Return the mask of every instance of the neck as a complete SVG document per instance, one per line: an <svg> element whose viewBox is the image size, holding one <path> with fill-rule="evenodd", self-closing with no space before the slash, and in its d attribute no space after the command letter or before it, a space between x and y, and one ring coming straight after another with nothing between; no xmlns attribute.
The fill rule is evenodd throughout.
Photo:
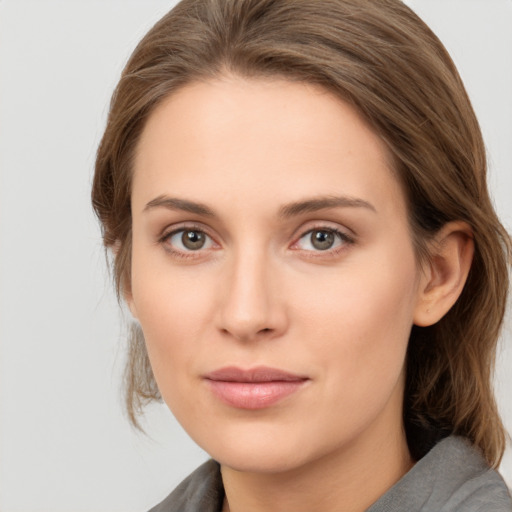
<svg viewBox="0 0 512 512"><path fill-rule="evenodd" d="M399 480L413 465L404 434L400 428L400 434L388 436L385 442L375 443L370 435L368 439L360 439L352 444L300 467L276 473L261 473L241 472L225 466L221 467L226 496L223 510L231 512L283 512L293 510L297 512L309 512L316 511L329 512L339 511L341 503L343 512L363 512Z"/></svg>

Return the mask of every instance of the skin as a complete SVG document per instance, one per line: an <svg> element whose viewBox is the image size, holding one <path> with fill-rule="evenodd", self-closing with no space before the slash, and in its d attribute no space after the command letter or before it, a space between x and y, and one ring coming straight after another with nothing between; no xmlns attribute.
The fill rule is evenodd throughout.
<svg viewBox="0 0 512 512"><path fill-rule="evenodd" d="M185 86L161 104L149 118L136 151L132 194L133 240L131 286L126 296L130 309L142 326L153 371L164 400L191 437L221 464L226 500L224 508L237 512L288 510L301 511L328 510L364 511L412 466L402 425L405 353L412 324L431 325L446 312L459 294L471 262L472 246L466 225L451 224L440 235L439 252L428 266L418 264L412 243L404 194L390 166L386 146L350 105L314 86L278 80L248 80L231 76ZM252 411L232 406L217 398L203 376L226 365L247 369L263 365L307 377L298 391L268 407ZM183 246L182 236L185 229L190 236L204 236L204 246ZM310 237L314 229L317 235L333 242L330 248L319 250ZM318 199L345 198L337 205L318 203ZM307 200L309 208L295 207Z"/></svg>

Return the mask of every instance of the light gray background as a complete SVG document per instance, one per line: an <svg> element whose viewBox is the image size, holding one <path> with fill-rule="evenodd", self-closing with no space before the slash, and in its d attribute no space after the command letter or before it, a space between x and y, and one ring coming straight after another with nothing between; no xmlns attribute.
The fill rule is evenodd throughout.
<svg viewBox="0 0 512 512"><path fill-rule="evenodd" d="M149 438L132 431L122 413L119 390L124 353L122 322L106 271L98 228L88 202L95 150L104 126L109 98L126 58L145 31L175 3L162 0L33 0L0 0L0 475L0 512L142 512L161 499L207 455L191 443L162 405L151 407L146 423ZM510 230L512 226L512 0L413 0L409 2L440 36L458 64L481 122L490 154L491 171L490 180L498 210ZM498 367L497 386L500 407L508 427L512 431L512 338L509 327L502 345ZM512 457L509 448L501 472L512 486Z"/></svg>

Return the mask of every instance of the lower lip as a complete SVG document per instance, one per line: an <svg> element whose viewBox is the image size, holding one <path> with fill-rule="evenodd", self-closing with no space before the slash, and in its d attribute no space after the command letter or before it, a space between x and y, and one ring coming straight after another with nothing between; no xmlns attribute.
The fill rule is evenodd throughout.
<svg viewBox="0 0 512 512"><path fill-rule="evenodd" d="M259 382L235 382L229 381L207 380L212 392L225 403L236 408L254 410L269 407L277 403L296 392L305 384L306 380L281 381Z"/></svg>

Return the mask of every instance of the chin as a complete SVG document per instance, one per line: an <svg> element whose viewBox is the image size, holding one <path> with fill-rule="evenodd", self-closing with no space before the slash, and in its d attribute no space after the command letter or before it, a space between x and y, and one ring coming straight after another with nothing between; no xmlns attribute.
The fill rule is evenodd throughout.
<svg viewBox="0 0 512 512"><path fill-rule="evenodd" d="M300 468L322 458L332 451L333 447L324 445L320 439L312 439L308 432L297 431L297 425L285 427L273 425L263 425L259 424L246 428L227 428L217 435L194 439L212 458L224 466L240 472L268 474L273 473L275 474L289 472Z"/></svg>
<svg viewBox="0 0 512 512"><path fill-rule="evenodd" d="M229 452L219 453L217 458L212 454L213 458L223 466L228 467L233 470L246 473L272 474L285 473L299 468L307 463L307 457L303 458L305 454L297 451L291 452L278 448L274 445L269 449L231 450Z"/></svg>

